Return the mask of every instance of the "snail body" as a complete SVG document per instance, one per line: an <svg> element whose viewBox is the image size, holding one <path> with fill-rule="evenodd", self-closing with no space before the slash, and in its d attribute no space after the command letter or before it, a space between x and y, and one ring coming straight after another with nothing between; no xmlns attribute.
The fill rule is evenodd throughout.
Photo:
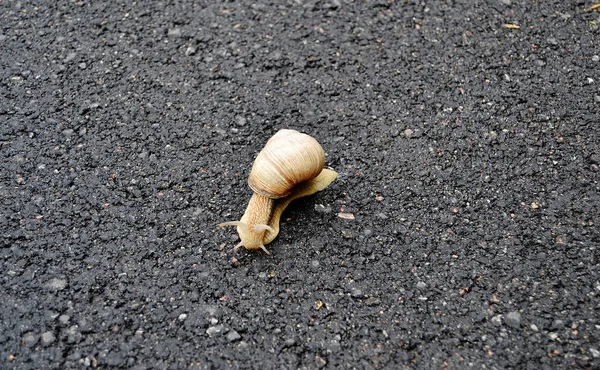
<svg viewBox="0 0 600 370"><path fill-rule="evenodd" d="M312 137L294 130L282 129L270 138L255 160L247 183L254 192L244 214L240 220L221 223L218 227L229 226L236 226L241 241L234 249L242 246L249 250L256 250L261 249L270 255L265 246L273 240L279 233L279 222L281 215L285 209L293 200L313 194L324 189L337 178L337 172L324 168L325 154L320 144Z"/></svg>

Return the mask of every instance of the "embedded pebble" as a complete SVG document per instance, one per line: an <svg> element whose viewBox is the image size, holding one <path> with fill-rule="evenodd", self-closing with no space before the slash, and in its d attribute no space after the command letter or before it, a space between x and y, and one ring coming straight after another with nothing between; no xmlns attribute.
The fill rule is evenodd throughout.
<svg viewBox="0 0 600 370"><path fill-rule="evenodd" d="M357 288L352 288L350 292L350 296L354 298L360 298L364 296L363 292L359 289Z"/></svg>
<svg viewBox="0 0 600 370"><path fill-rule="evenodd" d="M54 333L50 331L46 331L48 332L43 333L41 337L41 340L44 345L47 345L53 343L55 340L56 339Z"/></svg>
<svg viewBox="0 0 600 370"><path fill-rule="evenodd" d="M210 327L206 330L206 335L207 333L210 337L214 337L222 334L226 332L226 327L225 329L224 325L218 325Z"/></svg>
<svg viewBox="0 0 600 370"><path fill-rule="evenodd" d="M553 321L551 327L552 330L559 330L564 328L565 326L565 324L563 320L557 319Z"/></svg>
<svg viewBox="0 0 600 370"><path fill-rule="evenodd" d="M76 53L74 52L72 52L68 54L67 55L64 59L64 62L69 62L75 59L76 55Z"/></svg>
<svg viewBox="0 0 600 370"><path fill-rule="evenodd" d="M321 213L331 213L332 209L331 206L325 206L321 204L315 204L314 208L316 212Z"/></svg>
<svg viewBox="0 0 600 370"><path fill-rule="evenodd" d="M378 299L373 297L369 297L365 302L366 305L369 306L376 306L381 304L381 301Z"/></svg>
<svg viewBox="0 0 600 370"><path fill-rule="evenodd" d="M180 28L175 28L173 29L169 29L168 32L168 36L171 37L180 37L182 36L182 32Z"/></svg>
<svg viewBox="0 0 600 370"><path fill-rule="evenodd" d="M23 337L23 342L26 346L30 347L35 345L37 342L38 341L38 337L30 332Z"/></svg>
<svg viewBox="0 0 600 370"><path fill-rule="evenodd" d="M240 126L245 126L247 121L245 117L241 116L236 116L235 119L237 125Z"/></svg>
<svg viewBox="0 0 600 370"><path fill-rule="evenodd" d="M188 46L188 48L186 50L185 55L188 56L193 55L195 54L197 49L195 48L197 47L192 46Z"/></svg>
<svg viewBox="0 0 600 370"><path fill-rule="evenodd" d="M67 284L67 280L65 279L54 278L50 280L46 283L47 287L53 290L62 290L65 288Z"/></svg>
<svg viewBox="0 0 600 370"><path fill-rule="evenodd" d="M241 337L241 336L237 331L233 330L231 330L226 336L227 340L230 342L236 341L240 339Z"/></svg>
<svg viewBox="0 0 600 370"><path fill-rule="evenodd" d="M504 322L510 327L516 329L520 328L521 320L521 314L518 312L510 312L504 316Z"/></svg>

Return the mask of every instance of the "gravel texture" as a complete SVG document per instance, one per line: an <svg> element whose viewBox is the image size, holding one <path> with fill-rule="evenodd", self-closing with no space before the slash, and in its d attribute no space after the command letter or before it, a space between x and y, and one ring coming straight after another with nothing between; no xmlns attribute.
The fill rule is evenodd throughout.
<svg viewBox="0 0 600 370"><path fill-rule="evenodd" d="M592 1L460 0L436 1L264 0L224 2L16 1L0 1L0 369L130 368L135 369L335 369L467 369L533 369L600 368L600 12ZM338 180L323 192L295 202L283 217L280 236L268 246L273 256L247 251L228 252L238 239L233 229L216 229L219 222L240 219L251 193L245 182L254 157L271 135L281 128L294 128L315 136L327 151L326 165L340 172Z"/></svg>

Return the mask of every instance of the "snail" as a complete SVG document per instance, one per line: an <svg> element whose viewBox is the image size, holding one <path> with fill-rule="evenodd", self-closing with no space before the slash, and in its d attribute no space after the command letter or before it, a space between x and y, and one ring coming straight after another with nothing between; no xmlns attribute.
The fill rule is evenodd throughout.
<svg viewBox="0 0 600 370"><path fill-rule="evenodd" d="M219 224L220 228L226 226L236 226L241 242L232 249L236 250L242 246L249 250L256 250L261 249L270 256L270 252L264 246L276 238L279 232L279 223L281 215L288 205L295 199L313 194L324 189L336 179L338 174L333 170L324 169L325 154L320 144L312 137L294 130L282 129L269 139L265 146L255 159L248 180L248 184L254 193L251 198L245 212L240 221L232 221Z"/></svg>

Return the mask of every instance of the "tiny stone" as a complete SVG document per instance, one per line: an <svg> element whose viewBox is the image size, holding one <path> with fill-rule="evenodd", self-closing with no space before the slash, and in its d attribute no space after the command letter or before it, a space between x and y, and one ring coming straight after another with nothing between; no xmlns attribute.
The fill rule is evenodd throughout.
<svg viewBox="0 0 600 370"><path fill-rule="evenodd" d="M351 220L355 220L355 218L354 214L350 213L338 213L338 217L342 218L343 219Z"/></svg>
<svg viewBox="0 0 600 370"><path fill-rule="evenodd" d="M341 346L338 340L334 339L330 341L327 346L327 350L334 353L338 352L341 350Z"/></svg>
<svg viewBox="0 0 600 370"><path fill-rule="evenodd" d="M311 260L311 267L316 268L318 268L320 264L321 263L317 260L313 260L312 262Z"/></svg>
<svg viewBox="0 0 600 370"><path fill-rule="evenodd" d="M516 329L520 328L521 320L521 314L517 312L511 312L507 314L506 314L504 318L505 323L512 328Z"/></svg>
<svg viewBox="0 0 600 370"><path fill-rule="evenodd" d="M181 37L182 33L181 29L179 28L175 28L173 29L169 29L168 32L168 36L171 37Z"/></svg>
<svg viewBox="0 0 600 370"><path fill-rule="evenodd" d="M286 339L284 343L286 347L288 347L292 346L296 344L296 340L293 338L289 338L287 339Z"/></svg>
<svg viewBox="0 0 600 370"><path fill-rule="evenodd" d="M54 290L62 290L66 287L67 283L68 282L64 279L62 279L54 278L47 282L46 286L51 289Z"/></svg>
<svg viewBox="0 0 600 370"><path fill-rule="evenodd" d="M595 55L593 56L592 57L592 61L596 62L600 61L600 57L599 55Z"/></svg>
<svg viewBox="0 0 600 370"><path fill-rule="evenodd" d="M197 49L193 46L188 46L188 47L185 52L186 56L194 55L195 54Z"/></svg>
<svg viewBox="0 0 600 370"><path fill-rule="evenodd" d="M80 69L85 69L87 68L87 64L84 62L81 63L79 63L78 66Z"/></svg>
<svg viewBox="0 0 600 370"><path fill-rule="evenodd" d="M511 5L512 3L512 1L510 0L500 0L502 4L507 5Z"/></svg>
<svg viewBox="0 0 600 370"><path fill-rule="evenodd" d="M423 290L427 288L427 284L425 282L419 281L416 285L416 286L419 290Z"/></svg>
<svg viewBox="0 0 600 370"><path fill-rule="evenodd" d="M210 327L206 330L206 334L207 334L211 337L215 337L215 336L223 334L226 330L224 326L222 325L218 325Z"/></svg>
<svg viewBox="0 0 600 370"><path fill-rule="evenodd" d="M38 340L37 336L31 333L25 335L23 339L24 344L30 347L35 345L36 344Z"/></svg>
<svg viewBox="0 0 600 370"><path fill-rule="evenodd" d="M214 317L211 317L210 320L211 325L213 325L213 326L217 324L218 323L218 319Z"/></svg>
<svg viewBox="0 0 600 370"><path fill-rule="evenodd" d="M414 131L411 129L408 128L404 130L404 133L405 137L409 138L413 135Z"/></svg>
<svg viewBox="0 0 600 370"><path fill-rule="evenodd" d="M373 297L369 297L365 302L366 305L369 306L375 306L380 305L381 301L378 299Z"/></svg>
<svg viewBox="0 0 600 370"><path fill-rule="evenodd" d="M245 126L247 122L246 118L242 116L236 116L235 119L237 125L240 126Z"/></svg>
<svg viewBox="0 0 600 370"><path fill-rule="evenodd" d="M314 208L316 212L321 213L331 213L332 209L330 206L325 206L321 204L315 204Z"/></svg>
<svg viewBox="0 0 600 370"><path fill-rule="evenodd" d="M558 42L556 38L552 37L551 37L547 39L547 42L551 45L555 46L558 45Z"/></svg>
<svg viewBox="0 0 600 370"><path fill-rule="evenodd" d="M600 356L600 351L597 350L593 348L590 348L590 353L591 353L593 358L599 358Z"/></svg>
<svg viewBox="0 0 600 370"><path fill-rule="evenodd" d="M538 59L539 60L535 60L534 64L539 67L545 66L546 63L542 60Z"/></svg>
<svg viewBox="0 0 600 370"><path fill-rule="evenodd" d="M538 331L538 327L534 324L531 324L530 327L533 331Z"/></svg>
<svg viewBox="0 0 600 370"><path fill-rule="evenodd" d="M70 335L74 335L78 333L78 325L74 325L70 327L69 327L67 331L67 334Z"/></svg>
<svg viewBox="0 0 600 370"><path fill-rule="evenodd" d="M77 53L73 52L68 54L67 55L64 59L64 62L69 62L75 59L76 55L76 54Z"/></svg>
<svg viewBox="0 0 600 370"><path fill-rule="evenodd" d="M363 293L360 289L356 288L352 288L350 292L351 297L355 298L359 298L363 297L364 294Z"/></svg>
<svg viewBox="0 0 600 370"><path fill-rule="evenodd" d="M555 320L554 320L551 326L551 329L554 330L559 330L564 328L565 326L565 324L563 320L557 319Z"/></svg>
<svg viewBox="0 0 600 370"><path fill-rule="evenodd" d="M600 95L595 95L594 97L594 101L598 103L600 103Z"/></svg>
<svg viewBox="0 0 600 370"><path fill-rule="evenodd" d="M498 326L502 324L502 315L497 315L493 317L492 317L491 321L494 325Z"/></svg>
<svg viewBox="0 0 600 370"><path fill-rule="evenodd" d="M70 316L66 315L63 315L59 316L59 322L63 324L67 324L70 320Z"/></svg>
<svg viewBox="0 0 600 370"><path fill-rule="evenodd" d="M179 315L178 318L179 321L183 321L187 318L187 314L183 313Z"/></svg>
<svg viewBox="0 0 600 370"><path fill-rule="evenodd" d="M327 364L327 360L324 358L318 355L315 357L316 365L318 368L322 368Z"/></svg>
<svg viewBox="0 0 600 370"><path fill-rule="evenodd" d="M241 336L237 331L233 330L226 335L227 340L230 342L236 341L240 339L241 337Z"/></svg>
<svg viewBox="0 0 600 370"><path fill-rule="evenodd" d="M567 236L558 234L560 235L556 235L555 240L556 244L560 245L564 245L568 244L568 240Z"/></svg>
<svg viewBox="0 0 600 370"><path fill-rule="evenodd" d="M54 332L49 331L44 333L43 332L41 339L43 344L46 345L53 343L55 341L55 337L53 333Z"/></svg>

